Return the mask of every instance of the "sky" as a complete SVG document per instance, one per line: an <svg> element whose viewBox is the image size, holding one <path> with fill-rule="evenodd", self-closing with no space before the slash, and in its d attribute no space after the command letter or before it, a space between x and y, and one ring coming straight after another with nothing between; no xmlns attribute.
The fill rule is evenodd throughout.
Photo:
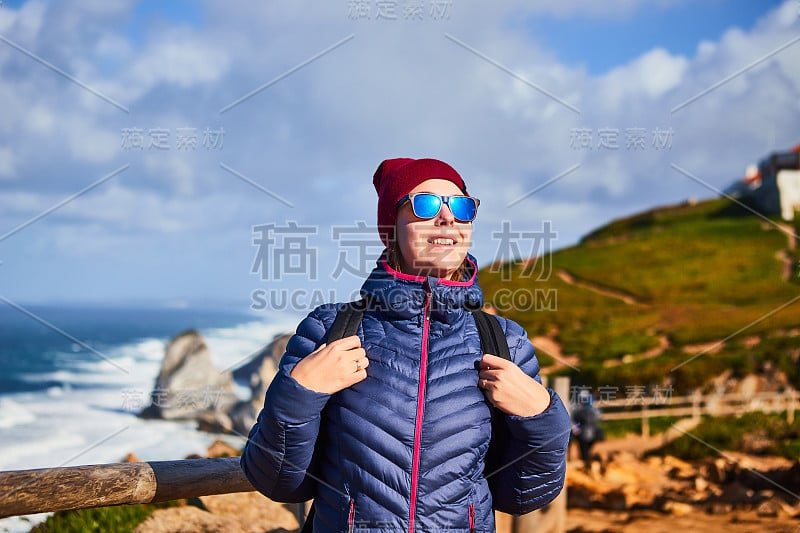
<svg viewBox="0 0 800 533"><path fill-rule="evenodd" d="M479 264L568 247L605 222L657 206L716 196L762 157L800 142L800 1L734 0L565 0L560 2L432 0L293 2L20 1L0 1L0 300L15 305L78 303L109 305L222 306L243 310L297 312L331 299L350 299L382 250L374 230L377 200L371 178L381 160L393 157L435 157L454 165L481 203L471 249Z"/></svg>

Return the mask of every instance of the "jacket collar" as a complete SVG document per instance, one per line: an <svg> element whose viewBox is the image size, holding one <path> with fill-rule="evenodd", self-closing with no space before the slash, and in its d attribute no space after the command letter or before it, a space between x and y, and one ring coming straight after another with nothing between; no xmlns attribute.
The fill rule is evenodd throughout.
<svg viewBox="0 0 800 533"><path fill-rule="evenodd" d="M477 282L477 267L476 260L471 254L467 254L467 272L462 281L456 281L430 276L418 276L401 273L387 264L385 251L378 260L376 266L361 288L361 296L369 299L371 308L376 308L395 318L409 319L423 312L427 295L430 295L431 318L451 324L461 313L482 307L483 302L483 293Z"/></svg>

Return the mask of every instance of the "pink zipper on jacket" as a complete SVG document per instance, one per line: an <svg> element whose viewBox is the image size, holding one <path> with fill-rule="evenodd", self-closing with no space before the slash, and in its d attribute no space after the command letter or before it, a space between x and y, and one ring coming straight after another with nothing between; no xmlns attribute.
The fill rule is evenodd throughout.
<svg viewBox="0 0 800 533"><path fill-rule="evenodd" d="M412 463L411 491L410 500L410 512L409 533L413 533L417 494L417 485L419 469L422 425L425 397L427 366L429 321L429 314L430 294L429 289L427 290L423 315L423 324L422 343L420 365L420 376L416 417L414 445Z"/></svg>
<svg viewBox="0 0 800 533"><path fill-rule="evenodd" d="M355 509L354 500L350 499L350 509L348 519L348 533L353 533L354 527L354 517Z"/></svg>
<svg viewBox="0 0 800 533"><path fill-rule="evenodd" d="M474 502L473 502L471 503L470 503L468 508L469 514L469 532L472 533L475 531L475 517Z"/></svg>

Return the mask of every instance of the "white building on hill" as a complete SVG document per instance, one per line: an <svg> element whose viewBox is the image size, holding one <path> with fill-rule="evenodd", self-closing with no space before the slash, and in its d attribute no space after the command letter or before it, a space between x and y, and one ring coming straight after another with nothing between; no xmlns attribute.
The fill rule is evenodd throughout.
<svg viewBox="0 0 800 533"><path fill-rule="evenodd" d="M760 162L758 167L751 165L747 168L745 178L736 184L730 190L732 194L750 200L755 207L764 214L771 215L780 214L783 219L789 221L794 219L796 211L800 211L800 144L790 151L786 152L774 152Z"/></svg>

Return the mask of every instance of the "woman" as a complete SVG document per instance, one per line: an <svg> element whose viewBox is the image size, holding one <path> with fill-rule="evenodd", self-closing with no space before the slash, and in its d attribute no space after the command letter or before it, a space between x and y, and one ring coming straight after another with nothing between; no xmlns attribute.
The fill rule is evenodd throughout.
<svg viewBox="0 0 800 533"><path fill-rule="evenodd" d="M512 514L524 514L551 501L563 488L570 419L558 395L538 382L539 366L525 331L515 322L501 319L513 362L481 351L479 334L470 310L482 305L483 297L476 280L476 263L468 252L478 201L468 197L463 179L450 165L436 159L398 159L382 161L373 178L378 197L378 226L386 250L360 291L369 303L357 335L327 343L326 335L341 304L326 304L315 309L299 324L266 395L265 405L249 437L241 461L246 476L257 489L273 500L284 502L315 500L314 532L369 531L494 531L493 508ZM503 442L492 442L496 464L486 464L491 434L492 405L501 412L509 430Z"/></svg>

